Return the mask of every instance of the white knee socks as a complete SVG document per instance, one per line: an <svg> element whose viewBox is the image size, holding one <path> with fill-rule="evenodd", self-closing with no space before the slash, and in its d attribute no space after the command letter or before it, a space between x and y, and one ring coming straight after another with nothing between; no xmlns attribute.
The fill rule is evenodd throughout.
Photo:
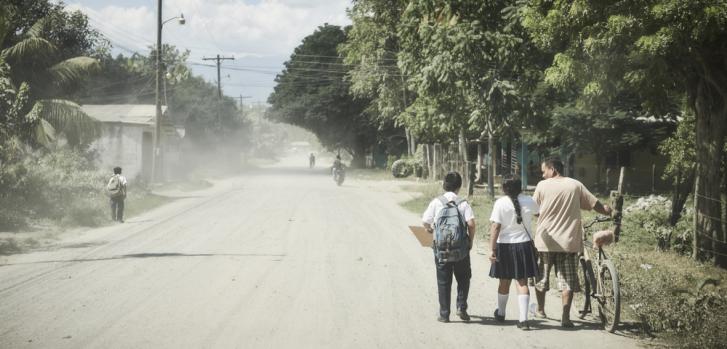
<svg viewBox="0 0 727 349"><path fill-rule="evenodd" d="M498 315L503 316L505 316L506 312L506 307L509 295L510 294L501 294L498 292L497 300L498 304Z"/></svg>
<svg viewBox="0 0 727 349"><path fill-rule="evenodd" d="M522 295L518 295L519 311L519 322L523 322L527 320L527 316L529 304L529 298L530 298L529 294L520 294Z"/></svg>

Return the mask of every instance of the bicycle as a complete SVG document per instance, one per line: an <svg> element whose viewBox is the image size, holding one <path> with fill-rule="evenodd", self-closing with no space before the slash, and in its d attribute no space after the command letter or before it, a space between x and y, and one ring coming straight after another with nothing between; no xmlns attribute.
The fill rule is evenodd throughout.
<svg viewBox="0 0 727 349"><path fill-rule="evenodd" d="M583 319L592 312L591 299L597 300L599 319L606 330L611 333L615 332L620 319L620 298L619 275L615 266L603 249L603 245L598 245L594 248L592 243L587 238L591 228L594 224L612 220L615 222L614 241L617 242L620 230L620 214L613 219L609 217L598 216L591 222L583 225L583 238L584 250L579 259L583 273L582 282L583 300L582 309L579 309L579 317ZM596 261L591 259L590 251L597 248Z"/></svg>

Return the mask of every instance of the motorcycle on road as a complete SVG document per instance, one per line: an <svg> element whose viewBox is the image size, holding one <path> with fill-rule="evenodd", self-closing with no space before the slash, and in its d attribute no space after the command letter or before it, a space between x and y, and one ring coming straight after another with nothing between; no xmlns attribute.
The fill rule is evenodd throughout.
<svg viewBox="0 0 727 349"><path fill-rule="evenodd" d="M345 172L343 168L334 168L333 171L333 179L339 187L342 184L345 178Z"/></svg>

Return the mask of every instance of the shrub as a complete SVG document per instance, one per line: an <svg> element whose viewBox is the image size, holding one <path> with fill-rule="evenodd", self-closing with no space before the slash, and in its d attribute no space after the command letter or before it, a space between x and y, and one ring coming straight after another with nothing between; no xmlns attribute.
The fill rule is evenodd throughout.
<svg viewBox="0 0 727 349"><path fill-rule="evenodd" d="M691 228L691 223L693 218L688 209L686 207L682 218L675 227L668 224L671 207L671 201L664 197L652 195L651 196L639 198L635 203L624 209L624 224L631 230L637 229L641 230L655 239L657 247L662 251L673 250L681 254L689 254L691 251L691 241L692 237ZM637 235L640 233L635 231L633 233Z"/></svg>
<svg viewBox="0 0 727 349"><path fill-rule="evenodd" d="M392 175L396 178L402 178L407 177L412 174L413 170L408 160L406 159L399 159L394 162L391 167Z"/></svg>
<svg viewBox="0 0 727 349"><path fill-rule="evenodd" d="M28 219L49 218L70 226L96 226L103 220L106 201L102 191L106 180L106 174L96 169L91 160L76 151L65 148L46 153L37 152L28 154L23 159L3 167L0 177L3 187L0 197L0 205L3 209L2 225L4 229L17 229L26 224Z"/></svg>
<svg viewBox="0 0 727 349"><path fill-rule="evenodd" d="M716 286L720 280L710 278L678 262L682 257L667 253L657 252L661 256L637 256L619 266L621 273L622 294L627 301L628 311L632 312L642 323L647 331L661 332L667 334L684 347L693 347L720 348L727 340L727 291Z"/></svg>

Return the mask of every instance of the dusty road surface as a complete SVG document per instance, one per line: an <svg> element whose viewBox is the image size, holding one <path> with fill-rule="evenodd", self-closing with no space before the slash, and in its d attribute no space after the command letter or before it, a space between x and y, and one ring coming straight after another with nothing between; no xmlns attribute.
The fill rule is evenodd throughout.
<svg viewBox="0 0 727 349"><path fill-rule="evenodd" d="M473 276L470 298L471 323L460 322L453 314L451 324L437 323L436 277L431 250L420 247L407 229L408 224L418 224L419 217L396 204L412 196L391 182L349 180L338 188L323 170L307 170L307 159L302 159L299 167L276 166L219 182L211 189L189 194L170 204L120 224L66 236L55 249L0 258L0 348L501 348L635 348L637 341L598 330L594 325L578 322L575 330L561 330L556 320L535 321L533 331L525 332L514 327L517 315L516 297L511 297L505 326L494 322L491 315L495 306L495 282L486 276L489 265L484 255L473 254ZM558 299L550 295L548 312L551 319L559 316Z"/></svg>

